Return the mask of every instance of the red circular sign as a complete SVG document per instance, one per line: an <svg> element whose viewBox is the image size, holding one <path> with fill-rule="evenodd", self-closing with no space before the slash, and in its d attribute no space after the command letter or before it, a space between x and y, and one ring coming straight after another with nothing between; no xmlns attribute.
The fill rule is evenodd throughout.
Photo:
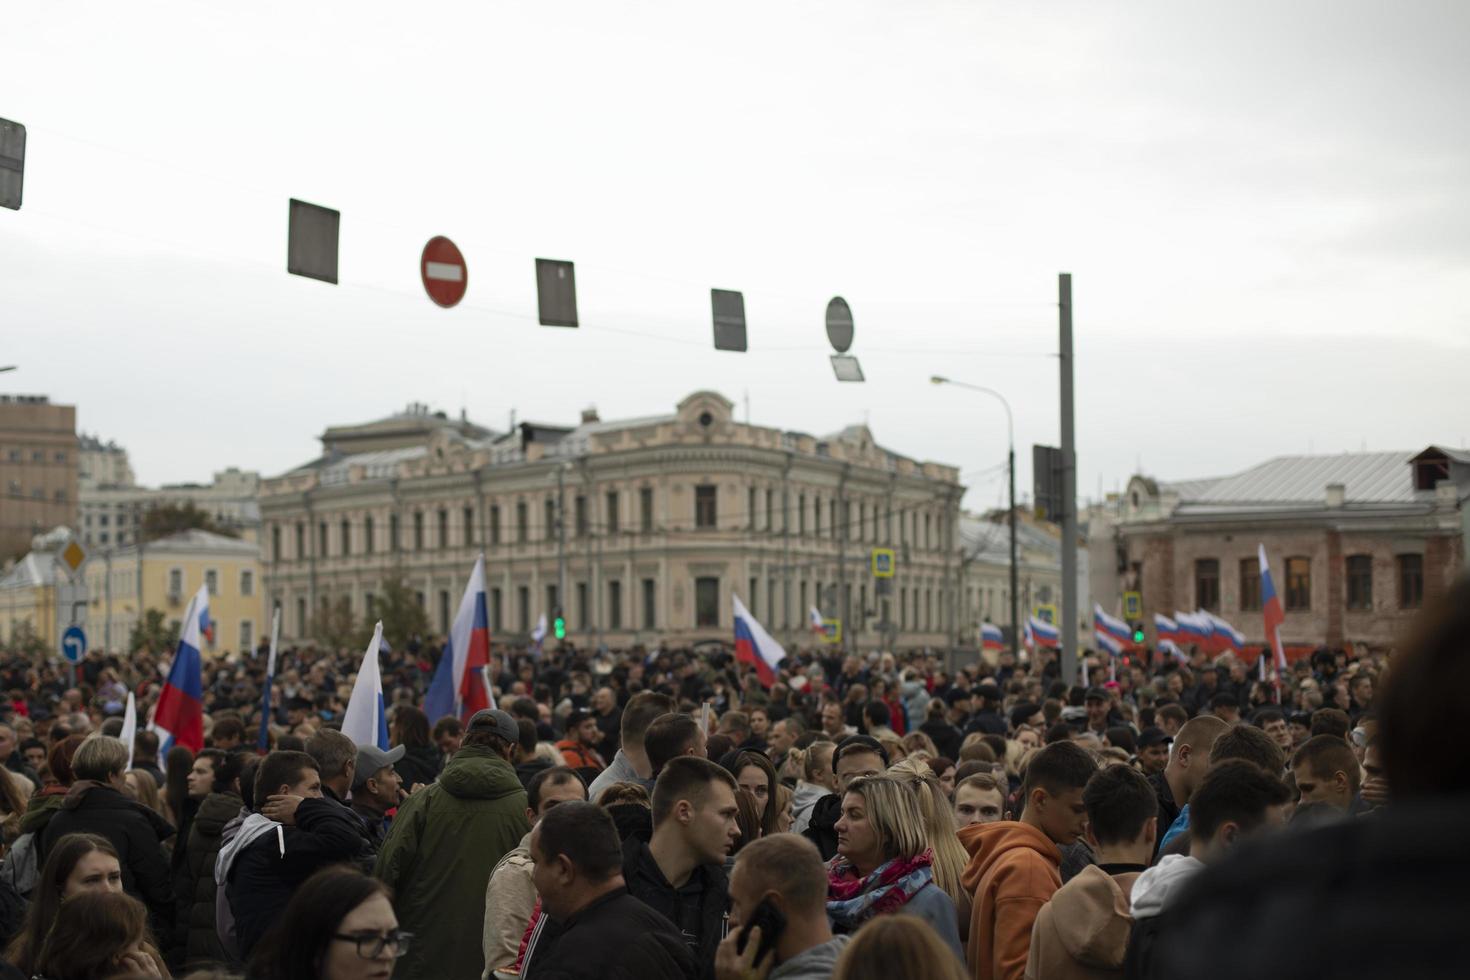
<svg viewBox="0 0 1470 980"><path fill-rule="evenodd" d="M446 237L436 236L429 241L424 248L421 259L421 277L427 294L437 305L447 308L455 306L464 297L467 286L467 266L461 253L455 244Z"/></svg>

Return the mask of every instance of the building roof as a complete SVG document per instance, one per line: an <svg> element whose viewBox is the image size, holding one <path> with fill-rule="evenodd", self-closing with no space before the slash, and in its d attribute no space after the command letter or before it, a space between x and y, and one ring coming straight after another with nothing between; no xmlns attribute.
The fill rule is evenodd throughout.
<svg viewBox="0 0 1470 980"><path fill-rule="evenodd" d="M15 565L0 577L0 591L23 589L54 584L57 580L58 574L54 552L41 552L31 551L17 561Z"/></svg>
<svg viewBox="0 0 1470 980"><path fill-rule="evenodd" d="M1324 500L1326 487L1331 484L1342 484L1348 503L1407 503L1421 498L1422 492L1415 492L1409 462L1416 454L1410 451L1284 456L1269 460L1233 476L1170 485L1170 489L1179 491L1181 502L1209 504L1319 504Z"/></svg>
<svg viewBox="0 0 1470 980"><path fill-rule="evenodd" d="M145 554L169 553L176 554L196 553L207 554L227 553L245 556L259 555L259 544L198 529L191 529L162 538L147 542L145 546Z"/></svg>

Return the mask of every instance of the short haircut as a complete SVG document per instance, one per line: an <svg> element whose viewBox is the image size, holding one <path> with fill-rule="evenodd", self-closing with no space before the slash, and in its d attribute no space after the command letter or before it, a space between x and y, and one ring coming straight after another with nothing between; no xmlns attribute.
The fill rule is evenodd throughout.
<svg viewBox="0 0 1470 980"><path fill-rule="evenodd" d="M254 784L253 800L257 810L263 805L267 797L278 792L280 787L293 785L301 780L307 770L319 772L318 762L306 752L277 750L270 753L261 761L257 769Z"/></svg>
<svg viewBox="0 0 1470 980"><path fill-rule="evenodd" d="M156 732L149 729L143 729L136 733L134 743L136 760L156 759L160 745L160 739Z"/></svg>
<svg viewBox="0 0 1470 980"><path fill-rule="evenodd" d="M827 771L832 768L832 759L836 746L830 742L814 742L806 751L803 761L803 779L809 782L814 782L816 776Z"/></svg>
<svg viewBox="0 0 1470 980"><path fill-rule="evenodd" d="M972 787L984 791L999 791L1004 799L1008 788L1004 788L992 772L979 772L967 776L957 782L955 787L956 795L961 787Z"/></svg>
<svg viewBox="0 0 1470 980"><path fill-rule="evenodd" d="M1071 740L1072 732L1071 728L1066 722L1059 722L1050 726L1045 733L1044 741L1047 745Z"/></svg>
<svg viewBox="0 0 1470 980"><path fill-rule="evenodd" d="M1175 736L1174 745L1176 749L1181 746L1188 746L1194 751L1207 753L1216 740L1230 729L1230 724L1213 715L1201 715L1186 722Z"/></svg>
<svg viewBox="0 0 1470 980"><path fill-rule="evenodd" d="M217 719L211 732L211 738L215 741L224 738L231 738L243 741L245 737L245 728L240 718L229 716Z"/></svg>
<svg viewBox="0 0 1470 980"><path fill-rule="evenodd" d="M1158 810L1157 798L1149 781L1137 770L1125 764L1112 764L1100 769L1089 780L1084 790L1083 801L1087 811L1091 831L1102 845L1126 844L1138 840L1148 820L1157 816Z"/></svg>
<svg viewBox="0 0 1470 980"><path fill-rule="evenodd" d="M249 759L253 758L253 753L241 751L214 750L223 753L223 760L215 765L213 792L222 793L230 791L231 787L241 776L246 763Z"/></svg>
<svg viewBox="0 0 1470 980"><path fill-rule="evenodd" d="M1345 740L1351 728L1351 720L1348 714L1340 709L1332 708L1320 708L1312 714L1310 731L1312 736L1325 734L1332 735Z"/></svg>
<svg viewBox="0 0 1470 980"><path fill-rule="evenodd" d="M1237 759L1251 762L1271 774L1279 777L1284 769L1285 757L1279 746L1258 727L1239 725L1230 728L1214 742L1209 755L1209 763L1213 766L1227 760Z"/></svg>
<svg viewBox="0 0 1470 980"><path fill-rule="evenodd" d="M318 771L323 780L334 779L343 775L349 763L355 763L358 748L351 738L341 732L330 729L321 729L308 738L305 745L305 752L316 760Z"/></svg>
<svg viewBox="0 0 1470 980"><path fill-rule="evenodd" d="M867 703L863 710L864 716L874 727L887 727L891 724L892 718L891 713L887 705L880 701L872 700Z"/></svg>
<svg viewBox="0 0 1470 980"><path fill-rule="evenodd" d="M539 740L538 737L536 724L525 718L521 717L516 719L518 734L518 745L522 751L529 754L535 752Z"/></svg>
<svg viewBox="0 0 1470 980"><path fill-rule="evenodd" d="M446 715L435 722L432 732L432 738L437 741L442 735L459 735L463 733L463 726L459 718L450 715Z"/></svg>
<svg viewBox="0 0 1470 980"><path fill-rule="evenodd" d="M832 766L834 771L844 755L848 755L856 753L872 753L880 756L884 769L889 765L889 756L887 750L874 738L864 735L852 735L843 739L837 744L832 761Z"/></svg>
<svg viewBox="0 0 1470 980"><path fill-rule="evenodd" d="M798 737L806 732L806 726L800 716L796 714L790 714L784 718L773 721L773 725L785 722L787 729L794 737Z"/></svg>
<svg viewBox="0 0 1470 980"><path fill-rule="evenodd" d="M1022 796L1028 797L1034 789L1041 788L1051 795L1057 795L1073 790L1083 790L1097 770L1097 763L1089 752L1073 741L1051 743L1040 750L1031 758L1026 769Z"/></svg>
<svg viewBox="0 0 1470 980"><path fill-rule="evenodd" d="M824 862L816 845L804 837L789 833L766 836L749 842L737 855L735 865L743 878L748 877L757 883L756 891L773 890L780 894L792 908L806 912L814 916L824 911L827 898L828 879Z"/></svg>
<svg viewBox="0 0 1470 980"><path fill-rule="evenodd" d="M983 740L977 739L969 744L962 745L959 755L959 762L966 762L974 761L988 763L993 763L998 760L992 747Z"/></svg>
<svg viewBox="0 0 1470 980"><path fill-rule="evenodd" d="M1252 763L1237 759L1223 762L1211 768L1190 800L1190 831L1192 840L1202 842L1213 838L1221 826L1227 822L1235 822L1247 831L1261 825L1267 808L1283 805L1291 800L1291 791L1281 779Z"/></svg>
<svg viewBox="0 0 1470 980"><path fill-rule="evenodd" d="M1173 720L1182 726L1190 720L1187 711L1177 703L1169 703L1158 708L1155 713L1155 723L1161 723L1165 720Z"/></svg>
<svg viewBox="0 0 1470 980"><path fill-rule="evenodd" d="M633 696L624 707L621 719L621 741L624 746L643 747L647 730L655 720L665 714L673 712L676 707L676 701L671 696L653 691L644 691Z"/></svg>
<svg viewBox="0 0 1470 980"><path fill-rule="evenodd" d="M126 768L128 760L128 749L120 739L99 734L88 736L78 747L72 761L72 770L77 780L93 780L106 783L112 774L120 773Z"/></svg>
<svg viewBox="0 0 1470 980"><path fill-rule="evenodd" d="M527 719L534 723L540 721L539 707L535 701L528 697L519 697L512 701L508 710L514 717Z"/></svg>
<svg viewBox="0 0 1470 980"><path fill-rule="evenodd" d="M1130 754L1137 754L1137 740L1131 729L1126 726L1114 726L1106 729L1105 735L1110 745L1124 749Z"/></svg>
<svg viewBox="0 0 1470 980"><path fill-rule="evenodd" d="M733 794L737 787L736 779L722 767L711 761L693 756L678 756L667 763L658 776L652 796L652 815L655 828L667 818L680 800L687 800L698 805L704 802L711 784L721 782L730 788Z"/></svg>
<svg viewBox="0 0 1470 980"><path fill-rule="evenodd" d="M916 794L904 779L885 773L875 776L860 777L850 784L844 795L860 795L865 802L866 818L876 835L880 853L884 862L893 858L911 858L921 853L928 847L923 817Z"/></svg>
<svg viewBox="0 0 1470 980"><path fill-rule="evenodd" d="M1240 706L1239 701L1236 696L1228 692L1221 692L1214 695L1210 700L1210 706L1211 710L1217 710L1221 708L1234 708L1238 710Z"/></svg>
<svg viewBox="0 0 1470 980"><path fill-rule="evenodd" d="M1025 702L1015 705L1010 711L1008 717L1012 729L1018 729L1035 715L1042 712L1042 707L1034 702Z"/></svg>
<svg viewBox="0 0 1470 980"><path fill-rule="evenodd" d="M749 717L744 711L732 710L720 715L718 730L723 733L738 732L749 734L751 730Z"/></svg>
<svg viewBox="0 0 1470 980"><path fill-rule="evenodd" d="M1292 760L1293 768L1298 770L1305 763L1317 778L1328 778L1340 771L1346 775L1351 793L1356 795L1360 788L1361 770L1354 752L1343 739L1330 735L1319 735L1312 737L1298 749Z"/></svg>
<svg viewBox="0 0 1470 980"><path fill-rule="evenodd" d="M572 801L554 807L547 811L538 824L538 846L541 860L549 861L564 855L578 871L593 882L605 882L622 871L622 846L615 824L607 811L596 805L580 801Z"/></svg>
<svg viewBox="0 0 1470 980"><path fill-rule="evenodd" d="M534 812L538 812L542 791L554 786L572 783L582 786L585 799L586 794L586 784L576 770L567 766L553 766L539 771L533 777L527 787L528 806Z"/></svg>
<svg viewBox="0 0 1470 980"><path fill-rule="evenodd" d="M1264 729L1265 726L1276 722L1285 722L1285 717L1280 710L1272 708L1266 708L1256 712L1251 722L1256 726Z"/></svg>
<svg viewBox="0 0 1470 980"><path fill-rule="evenodd" d="M645 734L644 747L653 773L657 774L672 760L683 755L696 743L699 733L699 724L688 714L666 713L653 720Z"/></svg>

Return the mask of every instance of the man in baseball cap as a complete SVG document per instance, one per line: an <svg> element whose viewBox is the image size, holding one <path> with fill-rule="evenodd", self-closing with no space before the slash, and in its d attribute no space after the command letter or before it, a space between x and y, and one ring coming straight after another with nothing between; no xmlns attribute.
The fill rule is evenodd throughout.
<svg viewBox="0 0 1470 980"><path fill-rule="evenodd" d="M407 749L402 744L385 752L374 745L358 746L351 796L350 807L363 824L375 851L381 849L390 823L388 813L400 804L402 796L402 781L393 766L403 757Z"/></svg>

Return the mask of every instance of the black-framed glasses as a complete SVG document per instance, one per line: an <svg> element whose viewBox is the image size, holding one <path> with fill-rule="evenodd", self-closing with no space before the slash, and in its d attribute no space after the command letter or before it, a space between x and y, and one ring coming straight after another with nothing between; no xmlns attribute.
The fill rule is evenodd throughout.
<svg viewBox="0 0 1470 980"><path fill-rule="evenodd" d="M406 954L414 934L399 930L394 930L388 933L366 932L351 934L334 934L334 939L355 944L358 955L365 959L377 959L385 949L391 947L393 959L399 958Z"/></svg>

